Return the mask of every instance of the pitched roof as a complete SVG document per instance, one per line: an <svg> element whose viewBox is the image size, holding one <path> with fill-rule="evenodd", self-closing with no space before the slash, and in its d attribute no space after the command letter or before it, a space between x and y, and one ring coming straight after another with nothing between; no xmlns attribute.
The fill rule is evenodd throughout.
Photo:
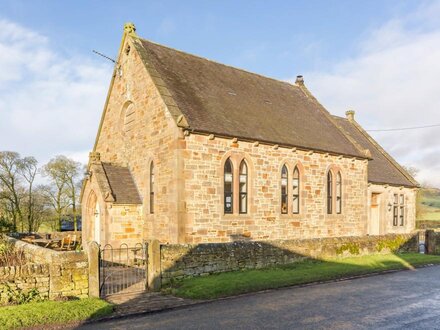
<svg viewBox="0 0 440 330"><path fill-rule="evenodd" d="M187 122L190 130L252 140L365 158L364 154L337 128L331 116L304 87L294 85L228 66L153 43L143 39L138 39L136 46L146 67L158 75Z"/></svg>
<svg viewBox="0 0 440 330"><path fill-rule="evenodd" d="M108 163L102 163L103 168L114 199L114 203L119 204L141 204L142 202L135 183L130 171L127 167L113 165Z"/></svg>
<svg viewBox="0 0 440 330"><path fill-rule="evenodd" d="M414 187L418 186L417 182L402 168L398 164L366 131L362 129L360 125L355 122L352 122L345 118L334 116L335 119L338 125L358 143L361 147L370 150L372 158L369 163L368 170L368 181L374 183L388 184L402 186Z"/></svg>

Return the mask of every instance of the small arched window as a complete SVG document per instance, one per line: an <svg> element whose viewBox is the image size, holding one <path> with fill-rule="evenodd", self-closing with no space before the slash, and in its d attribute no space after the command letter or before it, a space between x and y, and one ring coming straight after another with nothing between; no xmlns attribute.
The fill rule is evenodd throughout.
<svg viewBox="0 0 440 330"><path fill-rule="evenodd" d="M154 196L155 192L154 185L155 178L154 169L154 164L155 163L151 162L150 167L150 214L153 214L154 212Z"/></svg>
<svg viewBox="0 0 440 330"><path fill-rule="evenodd" d="M281 173L281 213L283 214L287 214L288 212L288 171L286 165L283 165Z"/></svg>
<svg viewBox="0 0 440 330"><path fill-rule="evenodd" d="M327 178L327 212L328 214L332 214L333 210L332 204L333 202L333 181L332 172L330 171L328 171Z"/></svg>
<svg viewBox="0 0 440 330"><path fill-rule="evenodd" d="M337 214L341 214L342 212L342 179L341 174L339 171L336 177L336 212Z"/></svg>
<svg viewBox="0 0 440 330"><path fill-rule="evenodd" d="M247 193L248 187L248 172L247 165L245 161L246 160L242 160L239 170L239 195L240 199L239 204L239 213L243 214L247 213L247 204L248 197Z"/></svg>
<svg viewBox="0 0 440 330"><path fill-rule="evenodd" d="M133 103L129 102L123 107L125 108L123 114L124 114L123 129L124 134L128 134L133 130L135 123L136 116L135 111L135 107Z"/></svg>
<svg viewBox="0 0 440 330"><path fill-rule="evenodd" d="M227 214L232 214L233 212L233 168L231 160L228 158L225 163L224 168L224 213Z"/></svg>
<svg viewBox="0 0 440 330"><path fill-rule="evenodd" d="M292 195L293 193L292 200L292 213L295 214L299 214L300 212L300 177L298 167L296 166L293 172L292 189Z"/></svg>

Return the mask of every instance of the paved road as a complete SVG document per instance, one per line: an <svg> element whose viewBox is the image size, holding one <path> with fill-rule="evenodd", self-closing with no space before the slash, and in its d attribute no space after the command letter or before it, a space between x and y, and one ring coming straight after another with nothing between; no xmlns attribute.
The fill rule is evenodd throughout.
<svg viewBox="0 0 440 330"><path fill-rule="evenodd" d="M359 279L299 288L285 289L234 298L167 312L89 325L80 329L204 329L358 329L440 329L440 266Z"/></svg>

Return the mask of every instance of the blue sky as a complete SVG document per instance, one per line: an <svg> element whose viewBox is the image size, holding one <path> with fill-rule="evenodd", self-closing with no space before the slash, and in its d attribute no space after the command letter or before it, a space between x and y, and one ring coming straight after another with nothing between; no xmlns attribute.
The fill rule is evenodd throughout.
<svg viewBox="0 0 440 330"><path fill-rule="evenodd" d="M147 39L221 62L279 79L292 81L297 74L303 74L308 87L332 113L342 115L351 107L357 111L356 118L366 128L406 127L440 122L439 110L440 98L438 77L440 73L440 1L434 1L161 1L15 1L0 0L0 121L0 150L16 150L25 155L35 155L42 164L60 152L84 162L93 144L113 65L90 52L95 49L112 57L116 56L124 22L131 21L136 24L138 34ZM372 133L399 162L421 169L418 180L440 186L440 148L437 137L440 129L433 129L392 133Z"/></svg>

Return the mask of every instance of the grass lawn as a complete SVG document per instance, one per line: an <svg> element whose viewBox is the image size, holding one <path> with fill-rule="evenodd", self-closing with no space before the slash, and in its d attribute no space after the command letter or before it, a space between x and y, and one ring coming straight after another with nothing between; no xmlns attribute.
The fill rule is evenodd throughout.
<svg viewBox="0 0 440 330"><path fill-rule="evenodd" d="M171 290L173 294L182 297L196 299L211 299L245 293L306 283L340 278L344 277L394 269L410 269L414 266L418 266L426 264L440 264L440 256L408 253L403 254L376 255L361 257L334 259L324 261L310 260L275 268L229 272L202 277L189 278L177 283Z"/></svg>
<svg viewBox="0 0 440 330"><path fill-rule="evenodd" d="M15 329L25 327L48 325L61 325L69 322L80 321L103 316L112 313L112 305L102 300L95 298L86 298L88 299L75 300L62 302L52 301L47 301L35 303L31 303L13 306L0 307L0 329Z"/></svg>

